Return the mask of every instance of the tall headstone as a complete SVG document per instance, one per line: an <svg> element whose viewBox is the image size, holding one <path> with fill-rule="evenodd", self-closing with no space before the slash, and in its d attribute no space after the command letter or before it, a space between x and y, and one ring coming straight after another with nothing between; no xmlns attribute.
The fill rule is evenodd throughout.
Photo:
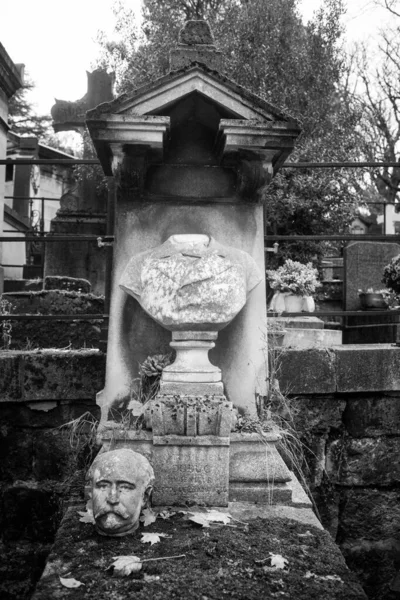
<svg viewBox="0 0 400 600"><path fill-rule="evenodd" d="M51 232L57 234L73 234L102 236L106 234L106 205L107 193L105 184L100 190L95 178L83 173L81 181L60 198L60 208L55 219L52 220ZM95 293L104 293L105 283L105 259L104 250L99 249L96 242L61 242L49 244L46 250L45 269L45 276L67 276L88 279ZM51 110L53 121L53 127L56 132L75 131L83 136L83 158L93 158L93 151L86 137L86 127L85 122L86 112L99 104L112 100L113 76L100 68L91 73L87 71L88 83L87 93L81 99L73 102L58 99Z"/></svg>
<svg viewBox="0 0 400 600"><path fill-rule="evenodd" d="M87 125L105 174L115 178L117 186L113 272L105 388L98 396L104 425L117 410L127 406L136 389L139 365L150 355L170 351L170 344L178 353L173 365L164 370L160 394L150 405L155 479L154 495L158 504L193 502L223 505L228 501L229 452L232 405L255 414L257 398L266 393L266 313L263 210L259 191L266 186L292 149L300 130L296 121L215 71L215 60L220 61L207 22L188 22L180 35L179 47L171 53L172 70L168 75L87 113ZM182 243L190 247L175 250Z"/></svg>
<svg viewBox="0 0 400 600"><path fill-rule="evenodd" d="M360 310L360 302L358 294L361 288L365 292L368 288L381 289L385 287L382 281L384 267L389 263L392 258L400 253L400 245L395 243L361 241L349 244L345 249L344 255L345 297L345 310Z"/></svg>
<svg viewBox="0 0 400 600"><path fill-rule="evenodd" d="M367 291L370 287L377 291L385 287L382 281L384 267L389 263L392 258L400 253L400 245L392 242L377 242L362 241L349 244L345 249L344 256L344 278L345 310L361 310L359 295L359 290ZM383 315L374 315L373 311L369 312L365 311L359 315L346 317L345 323L347 327L344 331L344 343L386 343L395 342L397 337L398 317L391 314Z"/></svg>

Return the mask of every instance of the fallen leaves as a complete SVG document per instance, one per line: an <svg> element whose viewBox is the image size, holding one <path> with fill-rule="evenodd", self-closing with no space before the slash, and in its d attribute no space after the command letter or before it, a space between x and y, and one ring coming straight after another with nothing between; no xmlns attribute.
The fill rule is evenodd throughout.
<svg viewBox="0 0 400 600"><path fill-rule="evenodd" d="M78 511L78 513L81 517L79 520L80 522L87 523L95 524L95 520L94 517L93 512L89 511L83 512L85 511Z"/></svg>
<svg viewBox="0 0 400 600"><path fill-rule="evenodd" d="M122 577L137 573L141 570L144 562L156 561L173 559L184 558L186 555L177 555L173 556L144 559L131 555L133 556L123 556L113 557L114 562L107 569L114 569L114 575ZM145 574L144 579L148 582L154 581L157 579ZM148 533L143 535L149 535Z"/></svg>
<svg viewBox="0 0 400 600"><path fill-rule="evenodd" d="M73 578L63 578L60 576L59 578L62 585L65 587L70 589L77 588L85 584Z"/></svg>
<svg viewBox="0 0 400 600"><path fill-rule="evenodd" d="M141 542L144 543L149 543L153 545L160 542L160 538L163 537L171 537L166 534L160 533L143 533L142 535Z"/></svg>
<svg viewBox="0 0 400 600"><path fill-rule="evenodd" d="M162 512L158 513L158 517L160 517L164 520L165 520L170 518L176 514L177 513L172 511L166 510L164 511L160 511Z"/></svg>
<svg viewBox="0 0 400 600"><path fill-rule="evenodd" d="M93 500L89 499L86 504L85 509L86 507L86 511L78 511L78 513L81 517L78 521L85 523L95 524L95 521L93 513L93 508L92 501Z"/></svg>
<svg viewBox="0 0 400 600"><path fill-rule="evenodd" d="M337 575L328 575L322 576L318 575L308 570L304 576L307 579L312 578L320 580L329 581L335 581L339 582L344 583L342 579Z"/></svg>
<svg viewBox="0 0 400 600"><path fill-rule="evenodd" d="M289 561L285 558L279 554L275 554L270 552L269 555L270 555L271 567L275 567L277 569L285 569Z"/></svg>
<svg viewBox="0 0 400 600"><path fill-rule="evenodd" d="M187 511L179 511L185 514L186 519L191 521L205 528L210 527L210 524L223 523L221 524L225 525L229 524L232 518L229 513L223 513L219 511L215 510L208 510L207 512Z"/></svg>
<svg viewBox="0 0 400 600"><path fill-rule="evenodd" d="M140 517L140 521L144 523L142 524L146 527L150 525L156 521L157 517L156 513L150 508L147 508L142 511L142 516Z"/></svg>
<svg viewBox="0 0 400 600"><path fill-rule="evenodd" d="M142 563L139 557L131 555L133 556L121 556L113 557L114 563L111 564L110 568L114 568L114 575L119 576L129 576L130 574L139 572L142 568Z"/></svg>

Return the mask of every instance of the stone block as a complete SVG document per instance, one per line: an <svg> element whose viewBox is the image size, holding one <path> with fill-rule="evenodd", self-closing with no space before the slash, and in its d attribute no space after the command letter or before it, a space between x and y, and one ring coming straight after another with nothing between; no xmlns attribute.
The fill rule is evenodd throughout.
<svg viewBox="0 0 400 600"><path fill-rule="evenodd" d="M93 350L71 352L67 351L54 352L50 351L34 352L23 355L23 373L24 399L80 399L93 398L97 390L101 388L103 379L104 357L100 352Z"/></svg>
<svg viewBox="0 0 400 600"><path fill-rule="evenodd" d="M101 389L104 379L105 356L97 350L73 350L53 350L31 351L9 351L0 353L0 373L4 374L4 378L0 378L0 402L30 401L39 400L58 400L93 399L97 390Z"/></svg>
<svg viewBox="0 0 400 600"><path fill-rule="evenodd" d="M344 272L345 306L345 310L357 310L361 307L358 295L358 289L366 290L372 287L376 289L380 289L384 287L382 283L383 270L392 258L400 253L400 245L389 242L381 242L377 245L375 242L362 241L351 243L345 248L344 259Z"/></svg>
<svg viewBox="0 0 400 600"><path fill-rule="evenodd" d="M168 436L163 436L154 441L153 456L153 465L155 476L155 483L152 502L156 505L179 505L196 504L210 506L228 506L229 470L229 439L204 436L200 438L187 438L183 436L173 436L173 440L168 440ZM179 441L183 441L186 445L178 445ZM203 445L208 441L209 445Z"/></svg>
<svg viewBox="0 0 400 600"><path fill-rule="evenodd" d="M231 482L229 485L229 502L247 502L259 504L271 504L290 505L292 502L292 489L290 484L284 483L269 484L260 482L256 483L244 482Z"/></svg>
<svg viewBox="0 0 400 600"><path fill-rule="evenodd" d="M336 392L336 354L332 350L324 349L291 349L289 348L282 352L278 351L278 359L280 367L279 374L280 387L284 391L291 394L327 394Z"/></svg>
<svg viewBox="0 0 400 600"><path fill-rule="evenodd" d="M399 542L395 539L390 538L385 540L376 541L358 540L354 543L347 543L341 544L340 548L344 556L349 569L355 573L366 594L366 598L380 600L393 600L398 598L398 592L393 592L390 588L391 584L398 572L399 550Z"/></svg>
<svg viewBox="0 0 400 600"><path fill-rule="evenodd" d="M0 402L9 401L16 401L22 397L22 389L20 373L20 358L18 354L4 351L0 352Z"/></svg>
<svg viewBox="0 0 400 600"><path fill-rule="evenodd" d="M36 429L55 428L81 416L86 412L90 412L95 418L99 417L99 408L94 404L94 400L86 402L84 401L74 401L70 402L67 400L61 402L45 400L46 401L39 400L37 401L15 404L10 402L0 404L0 421L3 426L8 425L14 426L17 423L19 428L23 428Z"/></svg>
<svg viewBox="0 0 400 600"><path fill-rule="evenodd" d="M25 429L18 431L6 424L0 425L0 479L7 481L14 481L18 479L24 480L32 478L33 473L33 434L29 429Z"/></svg>
<svg viewBox="0 0 400 600"><path fill-rule="evenodd" d="M88 280L62 276L46 276L44 280L44 290L58 290L75 291L83 293L91 293L91 284Z"/></svg>
<svg viewBox="0 0 400 600"><path fill-rule="evenodd" d="M59 431L50 430L46 432L38 431L33 434L33 445L32 449L33 467L32 471L33 477L38 481L49 480L62 480L73 474L77 467L77 456L71 446L69 437L70 433L66 431L62 433Z"/></svg>
<svg viewBox="0 0 400 600"><path fill-rule="evenodd" d="M232 433L231 437L229 467L229 476L230 482L250 483L256 485L256 483L269 482L272 486L292 480L289 471L278 452L276 445L280 437L275 435L265 436L264 440L257 434L248 434ZM243 498L237 498L239 501Z"/></svg>
<svg viewBox="0 0 400 600"><path fill-rule="evenodd" d="M344 452L341 458L341 467L338 481L341 485L350 486L377 486L398 485L400 481L400 462L398 458L400 455L400 438L363 438L350 440L345 445Z"/></svg>
<svg viewBox="0 0 400 600"><path fill-rule="evenodd" d="M348 398L346 404L346 408L343 415L343 420L347 431L351 437L378 437L384 435L400 435L400 394L391 396L380 396L382 395L352 397Z"/></svg>
<svg viewBox="0 0 400 600"><path fill-rule="evenodd" d="M214 49L199 45L199 46L190 47L182 48L184 47L179 47L170 51L170 60L171 70L178 70L192 65L195 63L200 63L204 64L209 68L218 71L223 71L223 56L221 52Z"/></svg>
<svg viewBox="0 0 400 600"><path fill-rule="evenodd" d="M309 432L316 433L323 433L328 432L333 429L339 430L343 427L343 423L342 419L345 408L347 405L346 400L340 399L333 395L325 396L297 397L290 398L289 407L296 431L301 435L303 435Z"/></svg>
<svg viewBox="0 0 400 600"><path fill-rule="evenodd" d="M398 490L389 491L378 489L350 489L341 491L340 507L341 505L340 518L339 543L365 539L372 540L380 540L400 537L400 494Z"/></svg>
<svg viewBox="0 0 400 600"><path fill-rule="evenodd" d="M349 392L380 391L395 391L400 389L400 348L390 346L392 345L376 344L378 345L356 345L337 347L335 350L337 362L337 391L342 393Z"/></svg>
<svg viewBox="0 0 400 600"><path fill-rule="evenodd" d="M268 317L267 323L278 323L282 325L285 329L295 328L296 329L324 329L324 322L320 318L314 317L298 316L300 317Z"/></svg>
<svg viewBox="0 0 400 600"><path fill-rule="evenodd" d="M36 484L23 483L14 485L4 490L2 497L2 515L4 516L2 530L2 534L5 540L13 540L24 539L45 542L49 542L53 540L56 531L59 513L59 504L53 493L48 489L42 488Z"/></svg>
<svg viewBox="0 0 400 600"><path fill-rule="evenodd" d="M143 431L135 431L129 430L125 431L109 429L107 430L101 430L102 451L114 450L121 448L127 448L143 455L154 467L153 458L153 440L151 432Z"/></svg>
<svg viewBox="0 0 400 600"><path fill-rule="evenodd" d="M149 409L151 416L151 422L154 436L167 435L174 435L197 436L211 435L225 437L229 436L232 419L232 404L223 396L200 397L188 396L172 396L159 394L151 403Z"/></svg>
<svg viewBox="0 0 400 600"><path fill-rule="evenodd" d="M286 331L283 342L283 346L295 348L329 348L333 346L337 346L342 344L342 331L330 329L312 328L295 328L291 327Z"/></svg>
<svg viewBox="0 0 400 600"><path fill-rule="evenodd" d="M179 43L185 45L214 45L214 39L208 22L201 20L187 20L179 33Z"/></svg>

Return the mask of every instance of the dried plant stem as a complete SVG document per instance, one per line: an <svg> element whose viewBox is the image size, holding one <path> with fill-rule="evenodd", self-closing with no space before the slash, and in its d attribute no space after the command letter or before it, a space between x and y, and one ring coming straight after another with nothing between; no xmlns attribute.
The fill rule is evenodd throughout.
<svg viewBox="0 0 400 600"><path fill-rule="evenodd" d="M171 559L174 559L183 558L187 556L184 554L181 555L178 555L166 557L150 558L141 560L140 562L145 563L143 562L155 561Z"/></svg>

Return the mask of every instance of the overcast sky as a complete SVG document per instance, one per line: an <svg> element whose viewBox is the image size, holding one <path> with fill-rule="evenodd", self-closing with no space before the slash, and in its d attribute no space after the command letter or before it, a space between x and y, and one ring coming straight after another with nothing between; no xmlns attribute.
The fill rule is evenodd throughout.
<svg viewBox="0 0 400 600"><path fill-rule="evenodd" d="M94 39L99 29L110 30L113 22L111 10L111 0L68 0L68 4L55 0L2 0L7 5L2 7L2 18L0 22L0 41L15 63L23 63L37 86L30 98L36 105L37 112L48 115L55 99L76 100L83 96L86 91L86 70L91 70L91 65L98 51ZM347 36L350 41L368 40L370 44L387 18L387 13L382 9L377 8L374 0L347 0L348 11L344 21L347 31ZM309 18L314 10L320 5L320 0L302 0L302 13L305 20ZM132 5L139 13L141 0L127 0L127 4Z"/></svg>

